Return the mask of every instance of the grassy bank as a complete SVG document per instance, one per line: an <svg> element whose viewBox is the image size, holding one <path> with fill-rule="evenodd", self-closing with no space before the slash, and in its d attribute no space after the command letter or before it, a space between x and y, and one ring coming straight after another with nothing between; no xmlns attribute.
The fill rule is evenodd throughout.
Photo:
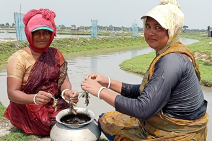
<svg viewBox="0 0 212 141"><path fill-rule="evenodd" d="M88 55L95 51L97 53L99 53L107 51L111 51L111 52L124 50L135 49L141 48L147 46L147 45L144 40L143 37L113 37L93 38L80 38L76 37L78 38L58 38L53 41L51 45L53 47L57 48L68 57L87 54ZM0 55L1 53L0 60L0 64L5 64L9 56L11 56L14 52L27 46L28 46L28 42L24 42L12 41L14 42L10 42L0 43Z"/></svg>
<svg viewBox="0 0 212 141"><path fill-rule="evenodd" d="M6 109L6 107L4 107L1 103L0 101L0 120L4 119L3 115Z"/></svg>
<svg viewBox="0 0 212 141"><path fill-rule="evenodd" d="M201 36L193 36L187 35L183 35L180 37L187 38L191 38L199 40L200 41L186 46L194 53L194 54L198 64L199 64L199 68L201 73L201 84L205 86L212 87L212 44L212 38L205 37ZM127 60L126 60L120 64L120 68L124 70L142 75L145 73L148 68L148 67L155 56L155 52L151 52L151 53L134 57L134 58Z"/></svg>

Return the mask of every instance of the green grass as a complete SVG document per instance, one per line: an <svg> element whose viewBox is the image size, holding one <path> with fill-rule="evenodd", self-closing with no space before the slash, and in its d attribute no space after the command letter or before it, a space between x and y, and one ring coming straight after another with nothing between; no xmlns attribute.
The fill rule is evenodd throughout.
<svg viewBox="0 0 212 141"><path fill-rule="evenodd" d="M199 68L201 75L201 82L204 86L211 87L212 87L212 66L210 65L205 64L205 62L201 61L198 60L197 63L199 64Z"/></svg>
<svg viewBox="0 0 212 141"><path fill-rule="evenodd" d="M15 130L9 134L2 137L0 137L0 140L3 141L27 141L38 140L38 137L37 137L33 135L27 135L22 131L18 129Z"/></svg>
<svg viewBox="0 0 212 141"><path fill-rule="evenodd" d="M0 121L6 118L3 117L3 115L4 113L6 109L7 108L3 106L1 102L0 103Z"/></svg>
<svg viewBox="0 0 212 141"><path fill-rule="evenodd" d="M137 56L133 58L124 61L120 64L120 68L124 70L142 75L145 73L155 56L155 52L151 52L151 53L143 55ZM212 38L208 37L198 36L196 36L200 34L198 34L195 36L191 36L189 34L185 35L180 36L184 38L196 39L200 41L186 46L193 52L196 51L200 52L209 53L211 53L212 51L212 46L211 41L212 43ZM199 68L201 75L201 84L205 86L212 87L212 67L211 63L209 63L199 60L197 60L198 65L199 63ZM212 63L212 57L210 58L209 58L211 61Z"/></svg>
<svg viewBox="0 0 212 141"><path fill-rule="evenodd" d="M18 129L16 129L16 130L9 134L2 137L0 137L0 140L3 141L30 141L35 140L33 141L38 141L41 139L34 135L27 135L22 131ZM100 138L99 141L108 141L108 140L104 138Z"/></svg>
<svg viewBox="0 0 212 141"><path fill-rule="evenodd" d="M55 40L54 41L51 46L55 47L59 49L63 52L69 53L70 52L75 52L93 50L97 50L101 49L108 48L127 47L133 46L140 45L143 43L145 43L144 39L141 38L143 37L114 37L107 37L103 38L62 38Z"/></svg>

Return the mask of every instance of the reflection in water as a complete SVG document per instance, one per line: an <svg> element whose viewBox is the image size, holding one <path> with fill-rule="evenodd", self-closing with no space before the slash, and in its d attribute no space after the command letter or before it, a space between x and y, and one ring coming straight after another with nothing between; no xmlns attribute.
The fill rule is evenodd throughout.
<svg viewBox="0 0 212 141"><path fill-rule="evenodd" d="M96 56L92 56L91 59L91 72L96 72L97 64L97 57Z"/></svg>
<svg viewBox="0 0 212 141"><path fill-rule="evenodd" d="M137 57L137 50L133 50L132 53L131 58L135 57L136 55Z"/></svg>

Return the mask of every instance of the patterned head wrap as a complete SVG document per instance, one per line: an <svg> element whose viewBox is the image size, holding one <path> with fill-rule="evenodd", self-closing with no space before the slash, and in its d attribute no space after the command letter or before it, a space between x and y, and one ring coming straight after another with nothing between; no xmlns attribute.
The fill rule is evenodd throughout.
<svg viewBox="0 0 212 141"><path fill-rule="evenodd" d="M56 26L54 20L54 19L56 16L56 14L52 11L48 9L41 9L37 10L33 9L34 10L31 10L23 16L23 21L25 25L25 32L28 42L29 40L29 45L32 50L36 52L42 53L47 51L49 46L53 40L56 35ZM32 38L32 31L37 28L39 28L40 27L48 27L54 30L53 31L49 44L45 47L46 48L40 49L36 47L35 48Z"/></svg>
<svg viewBox="0 0 212 141"><path fill-rule="evenodd" d="M175 44L178 42L179 42L179 36L181 32L184 22L184 15L180 9L179 10L180 6L175 0L161 0L158 6L155 7L145 15L142 17L140 18L143 19L144 25L144 30L147 17L150 17L155 19L164 29L168 29L168 31L169 39L167 43L162 49L157 51L157 55L159 55L165 51L166 49Z"/></svg>

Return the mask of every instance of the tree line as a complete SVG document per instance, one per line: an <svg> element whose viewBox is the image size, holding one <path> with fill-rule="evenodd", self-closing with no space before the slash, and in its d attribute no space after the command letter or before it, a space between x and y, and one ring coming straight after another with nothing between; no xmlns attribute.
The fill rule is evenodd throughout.
<svg viewBox="0 0 212 141"><path fill-rule="evenodd" d="M123 27L125 26L117 27L112 25L108 26L105 26L97 25L97 29L99 30L112 31L132 31L132 27ZM70 29L74 27L75 28L79 28L79 30L90 30L91 28L91 26L81 26L77 27L76 25L66 26L62 24L63 25L58 25L57 28L60 29ZM184 25L182 31L183 32L204 32L208 30L209 29L188 29L188 26ZM11 25L8 23L0 23L0 28L15 28L15 23L12 23ZM143 27L138 27L138 31L143 31Z"/></svg>
<svg viewBox="0 0 212 141"><path fill-rule="evenodd" d="M15 28L15 23L13 23L10 25L9 23L5 23L5 25L3 22L1 25L0 23L0 28Z"/></svg>
<svg viewBox="0 0 212 141"><path fill-rule="evenodd" d="M112 25L108 26L105 26L97 25L97 29L99 30L114 31L132 31L132 27L123 27L125 26L117 27ZM59 25L58 28L61 29L70 29L74 27L75 28L79 28L79 30L90 30L91 28L91 26L82 26L76 27L76 25L72 25L68 27L64 25ZM139 27L138 26L138 31L143 31L143 28Z"/></svg>

